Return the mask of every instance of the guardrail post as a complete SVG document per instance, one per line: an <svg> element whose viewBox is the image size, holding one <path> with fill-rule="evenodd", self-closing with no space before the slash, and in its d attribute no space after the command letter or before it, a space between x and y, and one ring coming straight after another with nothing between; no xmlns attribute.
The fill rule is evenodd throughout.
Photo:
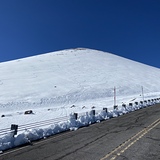
<svg viewBox="0 0 160 160"><path fill-rule="evenodd" d="M123 103L122 106L126 111L126 104Z"/></svg>
<svg viewBox="0 0 160 160"><path fill-rule="evenodd" d="M16 135L17 135L18 129L18 125L12 124L11 125L11 131L13 131L13 136Z"/></svg>
<svg viewBox="0 0 160 160"><path fill-rule="evenodd" d="M108 112L108 108L103 108L103 110L107 113Z"/></svg>
<svg viewBox="0 0 160 160"><path fill-rule="evenodd" d="M140 101L140 104L143 104L143 101Z"/></svg>
<svg viewBox="0 0 160 160"><path fill-rule="evenodd" d="M117 110L118 110L118 105L114 105L113 108Z"/></svg>
<svg viewBox="0 0 160 160"><path fill-rule="evenodd" d="M95 110L91 110L92 115L95 115Z"/></svg>
<svg viewBox="0 0 160 160"><path fill-rule="evenodd" d="M77 121L78 115L78 113L74 113L74 117Z"/></svg>
<svg viewBox="0 0 160 160"><path fill-rule="evenodd" d="M135 102L135 105L138 105L138 102Z"/></svg>

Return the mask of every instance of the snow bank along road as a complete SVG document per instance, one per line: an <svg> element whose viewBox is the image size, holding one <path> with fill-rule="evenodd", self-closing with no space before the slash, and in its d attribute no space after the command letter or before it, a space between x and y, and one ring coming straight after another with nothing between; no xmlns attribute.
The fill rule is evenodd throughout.
<svg viewBox="0 0 160 160"><path fill-rule="evenodd" d="M115 160L113 159L120 160L124 159L135 160L147 160L160 159L160 153L159 155L160 147L160 138L159 134L160 130L160 104L157 104L150 107L141 109L122 116L98 123L92 125L88 127L85 127L73 132L71 131L56 135L49 138L48 139L35 142L31 145L26 146L7 151L0 155L0 160L23 160L62 160L103 160L107 159Z"/></svg>

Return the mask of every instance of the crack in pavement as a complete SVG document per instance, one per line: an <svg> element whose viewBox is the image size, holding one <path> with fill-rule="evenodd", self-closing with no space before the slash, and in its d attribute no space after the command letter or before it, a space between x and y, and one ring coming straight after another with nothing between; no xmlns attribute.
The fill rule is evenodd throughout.
<svg viewBox="0 0 160 160"><path fill-rule="evenodd" d="M83 148L88 146L93 143L104 137L108 134L110 133L106 133L98 137L94 140L89 142L90 143L87 143L84 145L76 149L75 150L68 153L54 160L60 160L65 157L78 151Z"/></svg>
<svg viewBox="0 0 160 160"><path fill-rule="evenodd" d="M149 137L145 137L154 141L160 141L160 139Z"/></svg>

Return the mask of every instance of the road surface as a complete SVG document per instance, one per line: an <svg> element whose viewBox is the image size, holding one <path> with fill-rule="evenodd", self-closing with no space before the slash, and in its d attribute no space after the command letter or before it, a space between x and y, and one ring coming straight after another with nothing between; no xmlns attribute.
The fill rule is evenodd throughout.
<svg viewBox="0 0 160 160"><path fill-rule="evenodd" d="M26 146L7 151L0 155L0 160L116 160L156 160L160 159L160 104L156 104L156 105L132 112L128 114L115 118L91 125L87 127L82 128L76 131L71 131L56 135L41 141L35 142L31 145Z"/></svg>

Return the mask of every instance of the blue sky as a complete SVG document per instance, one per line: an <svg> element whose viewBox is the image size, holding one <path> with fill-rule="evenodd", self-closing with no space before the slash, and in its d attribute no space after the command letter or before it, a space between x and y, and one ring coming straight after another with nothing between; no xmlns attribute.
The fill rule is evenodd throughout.
<svg viewBox="0 0 160 160"><path fill-rule="evenodd" d="M79 47L83 47L105 51L153 66L160 68L160 0L0 0L0 62L36 55L53 51Z"/></svg>

